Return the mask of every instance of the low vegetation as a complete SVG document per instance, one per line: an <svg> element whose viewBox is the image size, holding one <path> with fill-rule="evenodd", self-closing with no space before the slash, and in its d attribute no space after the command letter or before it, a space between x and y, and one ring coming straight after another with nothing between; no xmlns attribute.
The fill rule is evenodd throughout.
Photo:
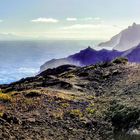
<svg viewBox="0 0 140 140"><path fill-rule="evenodd" d="M72 117L76 117L80 118L83 117L83 114L81 110L77 109L72 109L74 110L69 111L70 116Z"/></svg>

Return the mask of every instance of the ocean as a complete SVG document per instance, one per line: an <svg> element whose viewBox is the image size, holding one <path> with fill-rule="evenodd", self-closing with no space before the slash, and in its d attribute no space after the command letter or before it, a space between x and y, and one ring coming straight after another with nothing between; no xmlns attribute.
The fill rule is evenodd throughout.
<svg viewBox="0 0 140 140"><path fill-rule="evenodd" d="M33 41L0 41L0 84L7 84L21 79L22 78L28 77L36 75L39 71L40 66L46 62L47 61L54 58L62 58L80 51L81 50L89 46L93 47L94 45L99 43L101 41L97 41L85 40L87 41L79 40L73 40L75 41L69 40L53 40L41 41L37 41L31 40Z"/></svg>

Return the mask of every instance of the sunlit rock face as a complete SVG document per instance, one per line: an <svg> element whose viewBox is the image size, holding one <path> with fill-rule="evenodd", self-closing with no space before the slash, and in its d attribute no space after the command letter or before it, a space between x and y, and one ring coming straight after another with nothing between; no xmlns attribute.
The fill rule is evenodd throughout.
<svg viewBox="0 0 140 140"><path fill-rule="evenodd" d="M116 50L123 51L130 49L135 46L137 46L140 42L140 24L133 23L133 25L128 27L128 28L124 30L117 35L111 38L109 41L102 43L99 44L100 47L110 47Z"/></svg>

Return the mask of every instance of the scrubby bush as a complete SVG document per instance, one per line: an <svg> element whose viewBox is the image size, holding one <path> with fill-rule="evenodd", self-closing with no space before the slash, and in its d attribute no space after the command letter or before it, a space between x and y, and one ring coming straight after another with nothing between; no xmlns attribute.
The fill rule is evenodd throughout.
<svg viewBox="0 0 140 140"><path fill-rule="evenodd" d="M4 113L2 112L0 112L0 117L2 117Z"/></svg>
<svg viewBox="0 0 140 140"><path fill-rule="evenodd" d="M87 96L88 101L89 100L92 100L96 98L94 97L96 96L91 95Z"/></svg>
<svg viewBox="0 0 140 140"><path fill-rule="evenodd" d="M88 107L89 108L86 108L87 113L90 114L94 114L96 110L92 108Z"/></svg>
<svg viewBox="0 0 140 140"><path fill-rule="evenodd" d="M122 64L120 63L125 64L128 62L128 59L123 57L120 57L116 58L114 61L113 59L113 63L118 64Z"/></svg>
<svg viewBox="0 0 140 140"><path fill-rule="evenodd" d="M63 103L60 105L64 108L66 108L70 106L68 103Z"/></svg>
<svg viewBox="0 0 140 140"><path fill-rule="evenodd" d="M71 110L69 113L71 117L77 117L81 118L83 115L83 113L78 109L73 109L75 110Z"/></svg>

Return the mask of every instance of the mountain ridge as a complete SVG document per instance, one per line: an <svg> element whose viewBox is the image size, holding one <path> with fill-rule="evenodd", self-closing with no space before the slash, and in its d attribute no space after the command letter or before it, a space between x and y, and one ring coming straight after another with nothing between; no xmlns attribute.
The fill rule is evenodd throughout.
<svg viewBox="0 0 140 140"><path fill-rule="evenodd" d="M85 49L80 51L81 52L76 53L65 58L57 59L53 59L49 61L48 61L41 66L40 68L40 72L49 68L55 68L57 64L57 66L68 64L79 66L85 66L98 63L107 61L111 61L116 58L122 55L123 53L124 52L120 52L116 50L109 50L103 49L98 51L98 50L93 49L90 47L89 47Z"/></svg>

